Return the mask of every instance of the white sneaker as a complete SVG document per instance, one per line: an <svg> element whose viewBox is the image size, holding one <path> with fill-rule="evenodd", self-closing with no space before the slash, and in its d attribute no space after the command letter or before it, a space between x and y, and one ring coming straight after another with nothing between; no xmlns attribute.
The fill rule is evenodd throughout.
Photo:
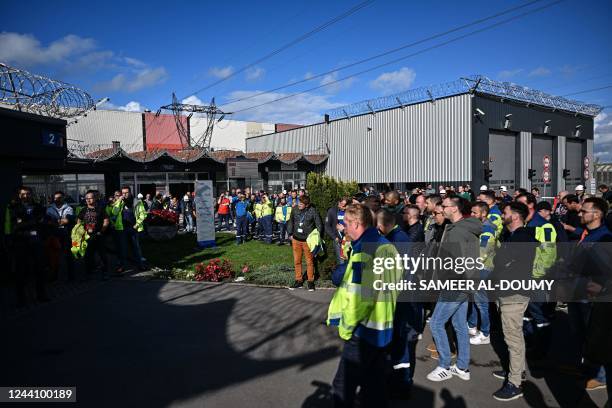
<svg viewBox="0 0 612 408"><path fill-rule="evenodd" d="M470 379L470 371L468 370L463 370L459 369L456 365L452 365L449 370L452 375L457 376L461 379L465 381L471 380Z"/></svg>
<svg viewBox="0 0 612 408"><path fill-rule="evenodd" d="M475 345L479 345L490 344L490 336L486 336L481 333L483 332L479 332L477 335L470 338L470 344Z"/></svg>
<svg viewBox="0 0 612 408"><path fill-rule="evenodd" d="M431 372L427 375L427 379L431 381L438 382L448 380L452 378L452 374L451 371L442 367L438 366Z"/></svg>
<svg viewBox="0 0 612 408"><path fill-rule="evenodd" d="M476 336L479 332L477 328L476 327L472 328L468 327L468 330L469 336Z"/></svg>

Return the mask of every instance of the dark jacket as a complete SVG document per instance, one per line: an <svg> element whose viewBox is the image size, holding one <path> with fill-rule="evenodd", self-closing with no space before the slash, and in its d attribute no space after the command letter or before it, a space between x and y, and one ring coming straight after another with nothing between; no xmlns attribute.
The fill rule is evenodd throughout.
<svg viewBox="0 0 612 408"><path fill-rule="evenodd" d="M302 210L296 207L295 207L291 214L289 221L287 224L287 231L290 236L299 241L305 241L310 233L316 228L321 234L323 230L323 227L321 219L316 209L310 206Z"/></svg>
<svg viewBox="0 0 612 408"><path fill-rule="evenodd" d="M330 239L334 240L340 237L336 228L338 224L338 213L339 209L336 205L328 210L325 221L325 233Z"/></svg>
<svg viewBox="0 0 612 408"><path fill-rule="evenodd" d="M576 232L567 232L568 240L571 241L576 241L580 240L583 230L578 212L568 210L566 214L561 218L564 223L576 228Z"/></svg>
<svg viewBox="0 0 612 408"><path fill-rule="evenodd" d="M403 213L405 206L401 201L398 205L394 206L386 206L385 208L393 214L394 214L396 220L396 224L401 228L405 230L406 225L403 217Z"/></svg>
<svg viewBox="0 0 612 408"><path fill-rule="evenodd" d="M512 232L507 231L502 237L501 244L497 250L494 260L494 265L492 273L490 277L492 284L496 284L501 280L520 280L527 281L532 279L532 272L536 249L539 244L535 237L535 227L521 227ZM527 292L506 290L498 296L505 297L517 294L528 295Z"/></svg>
<svg viewBox="0 0 612 408"><path fill-rule="evenodd" d="M410 225L406 225L404 229L410 240L410 242L424 242L425 239L424 234L423 226L419 221L411 226Z"/></svg>

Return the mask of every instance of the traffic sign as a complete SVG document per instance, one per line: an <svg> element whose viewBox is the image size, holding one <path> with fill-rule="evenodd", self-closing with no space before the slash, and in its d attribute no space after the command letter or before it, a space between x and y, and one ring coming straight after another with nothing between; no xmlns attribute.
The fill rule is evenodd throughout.
<svg viewBox="0 0 612 408"><path fill-rule="evenodd" d="M585 156L584 159L583 163L586 170L587 169L588 169L590 165L590 158L589 156Z"/></svg>
<svg viewBox="0 0 612 408"><path fill-rule="evenodd" d="M588 168L587 167L584 171L584 179L588 181L590 177L590 172Z"/></svg>
<svg viewBox="0 0 612 408"><path fill-rule="evenodd" d="M543 158L543 163L544 169L548 169L550 166L551 161L550 156L546 155Z"/></svg>
<svg viewBox="0 0 612 408"><path fill-rule="evenodd" d="M547 184L550 183L550 173L548 169L546 167L542 173L542 174L543 183Z"/></svg>

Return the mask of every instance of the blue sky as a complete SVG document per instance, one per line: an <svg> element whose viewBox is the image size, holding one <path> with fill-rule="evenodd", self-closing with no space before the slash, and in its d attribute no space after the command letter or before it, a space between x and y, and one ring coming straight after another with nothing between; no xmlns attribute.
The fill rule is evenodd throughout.
<svg viewBox="0 0 612 408"><path fill-rule="evenodd" d="M183 98L253 61L356 5L359 1L299 1L167 2L70 2L30 1L27 6L14 2L4 5L0 27L0 61L69 82L90 92L96 98L111 97L109 107L121 109L155 109L170 101L172 91ZM274 122L307 123L319 121L325 111L341 105L420 86L450 81L464 75L481 74L562 95L612 84L611 28L612 2L604 0L585 1L568 0L515 21L343 82L276 103L245 111L234 118ZM311 76L432 35L526 2L522 1L460 1L417 2L377 0L358 12L264 62L192 97L190 101L208 101L214 96L218 104ZM612 161L612 109L607 109L597 120L597 151L601 159ZM238 110L337 79L334 75L228 106L229 110ZM419 50L479 27L475 27L336 74L340 77ZM612 104L612 87L604 90L576 95L577 99L606 106ZM549 0L532 5L523 11L549 4Z"/></svg>

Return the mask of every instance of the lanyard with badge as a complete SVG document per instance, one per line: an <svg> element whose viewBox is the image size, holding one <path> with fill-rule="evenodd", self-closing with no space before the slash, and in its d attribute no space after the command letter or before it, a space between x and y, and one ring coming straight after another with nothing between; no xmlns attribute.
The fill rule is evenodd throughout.
<svg viewBox="0 0 612 408"><path fill-rule="evenodd" d="M300 216L299 221L297 232L299 233L303 233L303 228L302 228L304 223L305 215L303 212Z"/></svg>

